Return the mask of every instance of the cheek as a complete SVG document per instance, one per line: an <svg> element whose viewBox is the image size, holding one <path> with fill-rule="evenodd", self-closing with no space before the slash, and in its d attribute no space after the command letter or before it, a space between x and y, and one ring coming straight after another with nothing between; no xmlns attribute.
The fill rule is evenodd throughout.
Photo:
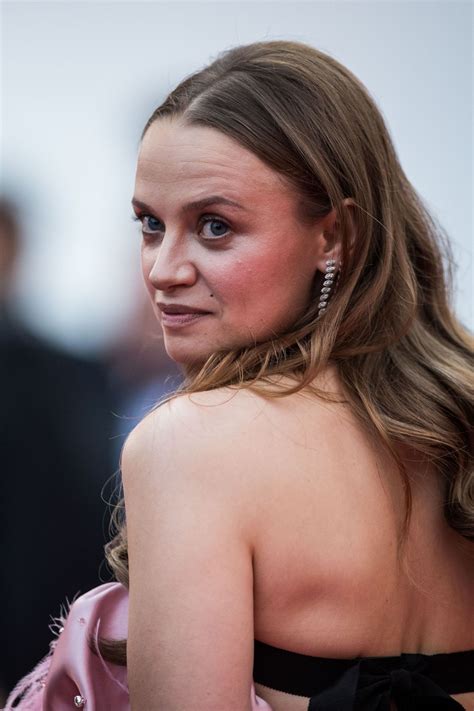
<svg viewBox="0 0 474 711"><path fill-rule="evenodd" d="M219 269L214 271L212 285L222 302L232 308L236 308L242 313L251 311L255 314L259 310L268 311L269 298L274 305L288 297L288 292L293 291L294 286L287 281L293 270L292 261L282 257L272 250L271 254L253 254L247 258L237 258L227 265L221 265Z"/></svg>
<svg viewBox="0 0 474 711"><path fill-rule="evenodd" d="M294 273L293 255L289 254L283 254L278 251L272 250L270 254L266 253L253 260L244 272L246 277L247 288L250 288L254 292L258 292L272 294L278 294L282 291L286 291L289 284L288 280L291 274Z"/></svg>
<svg viewBox="0 0 474 711"><path fill-rule="evenodd" d="M249 293L254 289L256 268L254 264L250 264L243 258L234 258L228 263L221 263L212 270L212 274L208 280L208 285L223 304L229 307L241 307L242 303L246 301Z"/></svg>
<svg viewBox="0 0 474 711"><path fill-rule="evenodd" d="M306 250L296 249L285 249L283 245L281 249L276 249L252 255L251 259L243 259L236 262L233 269L223 276L225 294L229 301L230 310L235 324L246 324L255 328L286 328L288 318L304 309L309 296L314 274L314 268Z"/></svg>

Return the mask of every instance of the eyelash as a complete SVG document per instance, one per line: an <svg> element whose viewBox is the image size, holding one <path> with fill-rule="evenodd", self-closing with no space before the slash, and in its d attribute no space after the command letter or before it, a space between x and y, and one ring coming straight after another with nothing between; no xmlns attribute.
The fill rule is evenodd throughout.
<svg viewBox="0 0 474 711"><path fill-rule="evenodd" d="M227 222L218 216L210 214L207 214L200 217L198 224L201 226L210 222L216 221L220 223L230 230L230 227ZM143 225L143 220L148 217L154 217L151 215L143 214L134 215L133 213L132 218L133 222L141 222ZM224 239L229 236L228 232L225 234L220 236L216 236L212 238L208 237L202 238L208 242L219 241ZM142 229L142 233L145 237L145 235L152 236L158 232L158 230L155 232L144 232Z"/></svg>

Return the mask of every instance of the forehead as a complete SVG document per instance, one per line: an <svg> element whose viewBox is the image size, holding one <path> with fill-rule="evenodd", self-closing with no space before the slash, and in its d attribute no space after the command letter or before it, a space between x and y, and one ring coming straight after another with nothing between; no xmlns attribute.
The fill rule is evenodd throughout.
<svg viewBox="0 0 474 711"><path fill-rule="evenodd" d="M152 124L145 135L139 153L136 178L136 197L144 199L154 194L170 196L203 197L210 192L224 193L228 197L269 202L276 200L292 202L294 198L290 189L280 174L273 170L249 150L219 131L209 127L187 126L177 120L161 119Z"/></svg>

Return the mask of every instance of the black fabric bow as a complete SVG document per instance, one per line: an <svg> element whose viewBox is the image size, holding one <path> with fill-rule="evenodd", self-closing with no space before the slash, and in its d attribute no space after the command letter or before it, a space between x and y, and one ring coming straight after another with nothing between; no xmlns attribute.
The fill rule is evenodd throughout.
<svg viewBox="0 0 474 711"><path fill-rule="evenodd" d="M426 671L426 662L421 655L406 654L401 657L403 666L399 665L390 670L373 659L363 659L355 660L353 665L341 675L334 685L317 694L310 699L308 711L390 711L391 699L395 702L398 711L464 711L464 707L422 672Z"/></svg>

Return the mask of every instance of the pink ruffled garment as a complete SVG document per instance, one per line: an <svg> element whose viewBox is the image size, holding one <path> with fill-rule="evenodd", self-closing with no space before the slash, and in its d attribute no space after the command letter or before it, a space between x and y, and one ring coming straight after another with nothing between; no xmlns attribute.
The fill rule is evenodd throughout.
<svg viewBox="0 0 474 711"><path fill-rule="evenodd" d="M50 644L50 651L27 676L20 680L8 697L4 711L69 711L74 708L82 708L86 711L103 711L108 708L117 711L130 711L126 668L106 662L101 656L93 653L89 648L88 639L91 634L96 641L99 636L111 639L123 639L127 637L128 625L128 590L118 582L100 585L74 600L69 609L55 619L58 635ZM250 693L252 711L272 711L268 703L256 695L253 682ZM22 699L14 706L14 702L20 695Z"/></svg>

